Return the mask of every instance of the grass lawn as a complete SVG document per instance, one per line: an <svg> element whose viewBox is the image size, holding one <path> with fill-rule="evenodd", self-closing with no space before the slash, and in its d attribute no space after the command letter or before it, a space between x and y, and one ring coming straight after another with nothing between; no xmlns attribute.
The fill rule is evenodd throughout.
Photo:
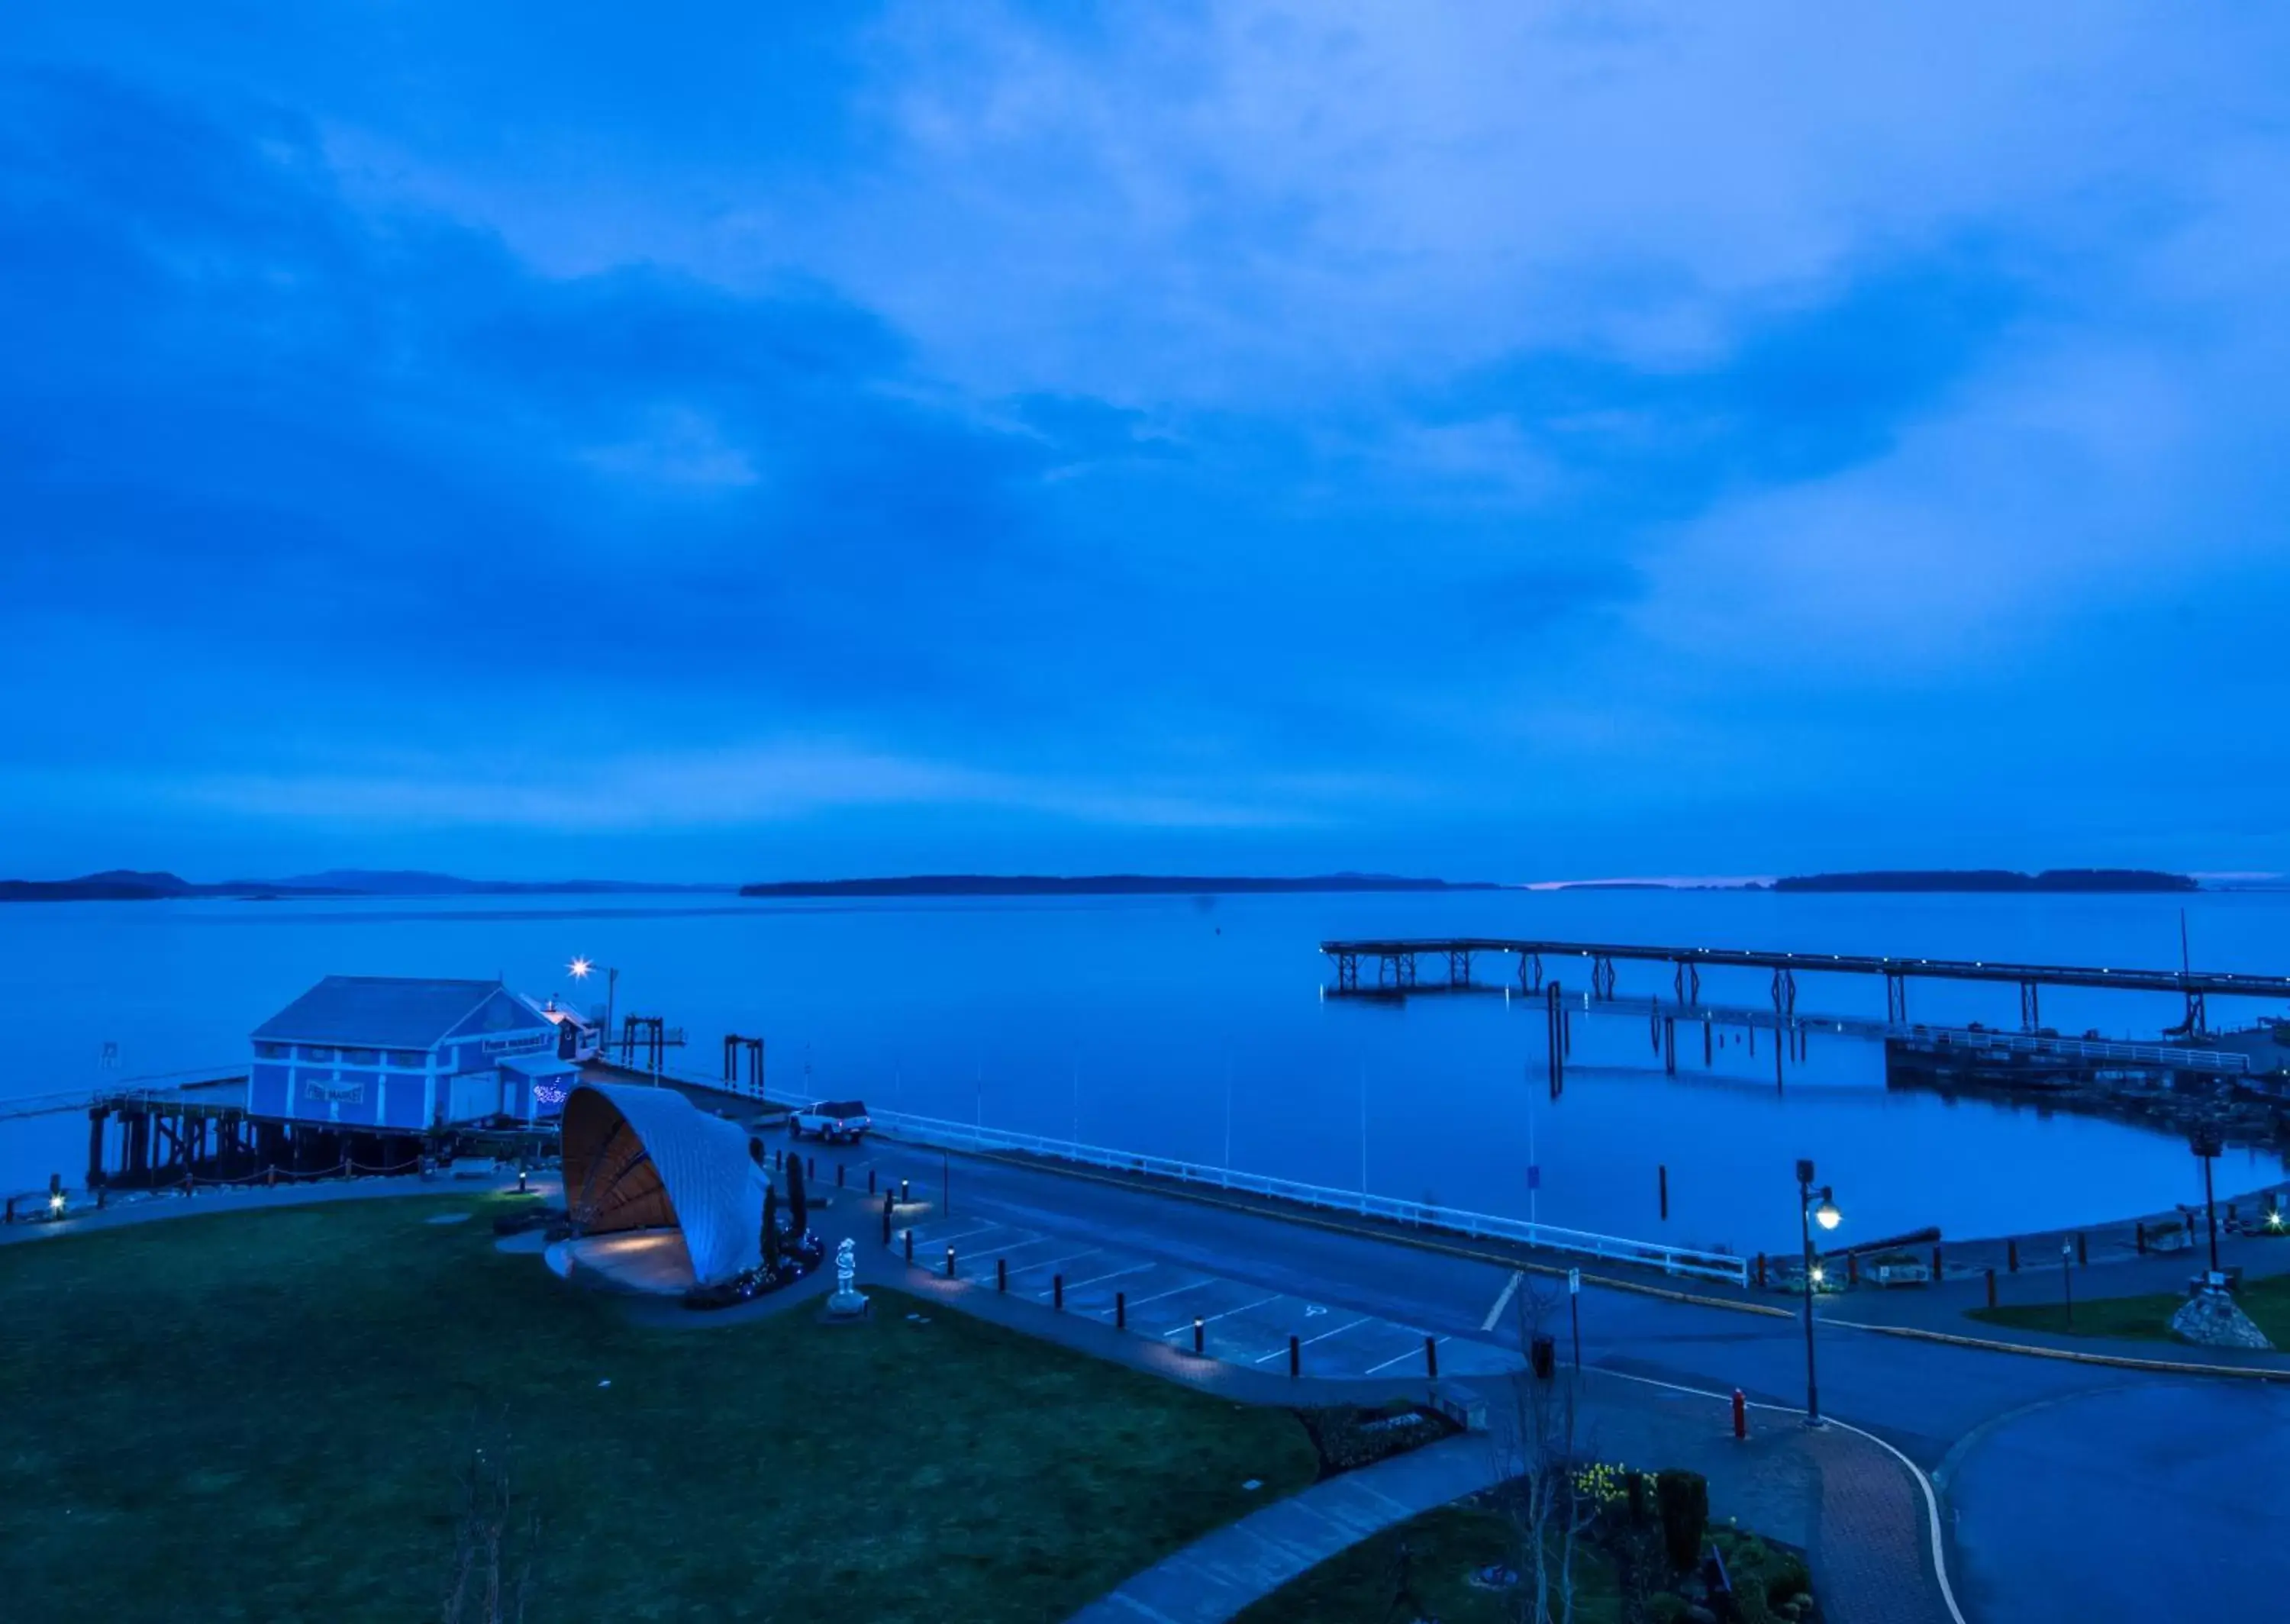
<svg viewBox="0 0 2290 1624"><path fill-rule="evenodd" d="M2172 1341L2167 1322L2187 1299L2182 1292L2075 1300L2071 1319L2061 1302L1976 1308L1968 1312L1972 1319L2004 1327L2084 1337ZM2278 1276L2246 1282L2238 1300L2252 1320L2278 1348L2290 1348L2290 1276Z"/></svg>
<svg viewBox="0 0 2290 1624"><path fill-rule="evenodd" d="M1242 1612L1235 1624L1389 1624L1393 1618L1414 1619L1418 1612L1391 1610L1399 1572L1398 1548L1403 1540L1409 1546L1412 1587L1421 1615L1448 1624L1516 1624L1520 1592L1478 1589L1469 1580L1479 1567L1512 1561L1514 1534L1505 1517L1472 1501L1437 1508L1360 1543L1296 1579ZM1621 1612L1610 1565L1591 1552L1577 1550L1576 1624L1615 1624Z"/></svg>
<svg viewBox="0 0 2290 1624"><path fill-rule="evenodd" d="M1514 1532L1506 1518L1476 1497L1420 1516L1358 1544L1311 1570L1239 1614L1235 1624L1390 1624L1394 1619L1436 1618L1443 1624L1517 1624L1525 1591L1485 1589L1469 1583L1479 1568L1515 1561ZM1787 1572L1784 1588L1793 1593L1804 1584L1804 1565L1797 1558L1749 1533L1721 1524L1709 1534L1724 1553L1738 1594L1754 1588L1761 1598L1770 1580ZM1575 1556L1573 1618L1577 1624L1618 1624L1623 1608L1613 1564L1605 1555L1583 1544ZM1415 1611L1393 1611L1402 1541L1406 1542ZM1652 1597L1654 1618L1681 1618L1686 1604L1679 1596ZM1770 1619L1771 1612L1759 1605L1744 1616Z"/></svg>
<svg viewBox="0 0 2290 1624"><path fill-rule="evenodd" d="M806 1307L758 1323L639 1328L613 1300L564 1287L532 1256L496 1252L489 1220L501 1197L459 1195L204 1216L0 1248L0 1613L22 1618L435 1619L453 1562L460 1471L480 1433L507 1436L518 1506L539 1513L532 1618L1053 1620L1197 1535L1312 1480L1316 1458L1290 1413L1237 1406L947 1312L909 1324L909 1300L879 1292L871 1324L818 1326Z"/></svg>

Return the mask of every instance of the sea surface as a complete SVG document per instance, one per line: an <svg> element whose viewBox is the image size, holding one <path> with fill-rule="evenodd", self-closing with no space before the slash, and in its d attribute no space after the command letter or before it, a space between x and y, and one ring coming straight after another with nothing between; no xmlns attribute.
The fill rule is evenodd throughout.
<svg viewBox="0 0 2290 1624"><path fill-rule="evenodd" d="M1624 1012L1578 1018L1563 1098L1549 1098L1541 1004L1494 994L1381 1004L1324 997L1334 972L1317 949L1325 937L1454 933L2175 968L2182 906L2197 968L2278 972L2290 968L2290 894L2206 893L2190 897L1800 896L1736 892L1577 891L1236 897L813 901L679 896L38 904L0 907L0 1101L164 1073L243 1068L249 1031L325 973L501 977L516 990L601 1004L604 975L576 986L566 972L575 955L619 970L615 1012L660 1013L691 1038L677 1066L713 1076L726 1031L765 1036L773 1092L862 1097L874 1105L1649 1239L1778 1250L1795 1232L1793 1164L1809 1156L1862 1236L1937 1226L1958 1239L2126 1215L2199 1197L2199 1168L2180 1138L2023 1105L1958 1101L1886 1088L1878 1044L1814 1030L1806 1058L1775 1085L1769 1033L1751 1057L1738 1029L1704 1070L1699 1027L1679 1028L1679 1076L1663 1076L1642 1000L1671 992L1665 967L1620 966ZM0 1190L84 1176L86 1118L70 1111L0 1121ZM2063 1032L2150 1038L2182 1014L2174 997L2046 989L2043 1019ZM2017 1028L2015 988L1915 983L1914 1018ZM1798 1012L1882 1015L1881 980L1804 975ZM1768 976L1706 972L1705 1002L1769 1006ZM2279 1159L2238 1149L2220 1163L2222 1195L2280 1177ZM2286 1012L2213 1001L2214 1025ZM1545 972L1581 990L1584 963L1551 959ZM1478 978L1502 982L1509 960L1480 961ZM1668 1169L1669 1217L1657 1212L1659 1169Z"/></svg>

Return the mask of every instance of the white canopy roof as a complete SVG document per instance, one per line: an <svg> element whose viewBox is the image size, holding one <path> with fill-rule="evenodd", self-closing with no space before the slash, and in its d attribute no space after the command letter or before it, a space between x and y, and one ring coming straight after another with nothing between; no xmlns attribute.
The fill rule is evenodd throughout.
<svg viewBox="0 0 2290 1624"><path fill-rule="evenodd" d="M762 1215L767 1176L749 1154L748 1133L738 1124L704 1113L674 1088L584 1083L573 1087L565 1102L562 1129L563 1164L568 1210L579 1228L591 1234L652 1228L680 1228L699 1284L718 1284L760 1262Z"/></svg>

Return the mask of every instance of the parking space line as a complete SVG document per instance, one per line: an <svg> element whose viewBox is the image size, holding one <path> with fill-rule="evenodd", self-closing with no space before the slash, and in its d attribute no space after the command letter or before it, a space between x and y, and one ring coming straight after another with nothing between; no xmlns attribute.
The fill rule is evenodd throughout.
<svg viewBox="0 0 2290 1624"><path fill-rule="evenodd" d="M1013 1277L1027 1273L1046 1268L1053 1268L1061 1265L1080 1259L1099 1254L1101 1249L1090 1248L1077 1252L1029 1265L1011 1271Z"/></svg>
<svg viewBox="0 0 2290 1624"><path fill-rule="evenodd" d="M1069 1284L1066 1289L1069 1293L1102 1282L1143 1272L1157 1266L1149 1262L1117 1270Z"/></svg>
<svg viewBox="0 0 2290 1624"><path fill-rule="evenodd" d="M1212 1276L1203 1276L1187 1284L1146 1298L1130 1305L1133 1308L1205 1286L1223 1283Z"/></svg>
<svg viewBox="0 0 2290 1624"><path fill-rule="evenodd" d="M1492 1332L1524 1278L1522 1272L1514 1270L1485 1319L1481 1328L1483 1332Z"/></svg>
<svg viewBox="0 0 2290 1624"><path fill-rule="evenodd" d="M1390 1366L1410 1358L1420 1356L1421 1348L1412 1348L1369 1368L1362 1373L1366 1376L1372 1376ZM1443 1345L1452 1340L1449 1336L1440 1336L1436 1340L1435 1346Z"/></svg>
<svg viewBox="0 0 2290 1624"><path fill-rule="evenodd" d="M1005 1228L1010 1227L994 1222L951 1235L924 1236L918 1229L911 1229L918 1244L942 1246L973 1236L989 1233L997 1228Z"/></svg>
<svg viewBox="0 0 2290 1624"><path fill-rule="evenodd" d="M1279 1300L1285 1293L1276 1292L1249 1303L1210 1316L1202 1316L1198 1323L1205 1325ZM1189 1321L1161 1333L1164 1336L1174 1335L1190 1329L1193 1323Z"/></svg>
<svg viewBox="0 0 2290 1624"><path fill-rule="evenodd" d="M1054 1237L1037 1235L1034 1238L1018 1243L1013 1245L995 1249L995 1256L1005 1258L1011 1253L1040 1245L1052 1243Z"/></svg>
<svg viewBox="0 0 2290 1624"><path fill-rule="evenodd" d="M1360 1325L1371 1323L1373 1317L1364 1316L1348 1324L1309 1339L1301 1340L1297 1345L1298 1351ZM1262 1364L1288 1351L1283 1347L1258 1357L1253 1363Z"/></svg>

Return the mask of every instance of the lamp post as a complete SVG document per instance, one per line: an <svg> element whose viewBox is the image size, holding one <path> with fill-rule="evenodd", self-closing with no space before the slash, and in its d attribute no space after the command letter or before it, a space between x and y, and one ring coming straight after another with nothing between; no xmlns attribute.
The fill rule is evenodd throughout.
<svg viewBox="0 0 2290 1624"><path fill-rule="evenodd" d="M1842 1218L1830 1187L1814 1188L1814 1164L1811 1159L1800 1158L1797 1164L1804 1260L1804 1319L1807 1370L1807 1425L1816 1427L1822 1425L1818 1404L1814 1339L1814 1290L1821 1276L1813 1248L1812 1229L1816 1223L1825 1231L1835 1230Z"/></svg>
<svg viewBox="0 0 2290 1624"><path fill-rule="evenodd" d="M602 1034L602 1043L608 1049L612 1037L618 971L617 967L605 967L607 981L607 1003ZM597 967L592 960L584 956L576 956L567 966L569 972L576 981L584 981Z"/></svg>
<svg viewBox="0 0 2290 1624"><path fill-rule="evenodd" d="M2065 1328L2072 1331L2072 1289L2071 1285L2074 1249L2072 1242L2063 1238L2062 1247L2063 1307Z"/></svg>
<svg viewBox="0 0 2290 1624"><path fill-rule="evenodd" d="M2223 1149L2222 1137L2215 1127L2206 1125L2196 1130L2190 1140L2190 1150L2202 1162L2208 1237L2208 1252L2210 1284L2215 1284L2220 1272L2216 1214L2213 1178L2213 1161Z"/></svg>

